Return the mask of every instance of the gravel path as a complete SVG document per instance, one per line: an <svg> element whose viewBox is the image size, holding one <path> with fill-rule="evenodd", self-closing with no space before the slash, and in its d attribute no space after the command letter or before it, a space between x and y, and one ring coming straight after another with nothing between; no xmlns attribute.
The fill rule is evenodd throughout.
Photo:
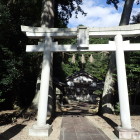
<svg viewBox="0 0 140 140"><path fill-rule="evenodd" d="M0 126L0 131L1 135L0 136L0 140L59 140L61 124L62 120L62 117L57 117L53 122L52 127L53 125L53 130L49 137L48 138L44 137L36 137L28 136L28 129L36 122L32 120L28 121L22 119L18 119L16 123L4 125ZM98 115L90 116L86 116L91 122L92 123L97 127L101 129L111 140L118 140L118 138L114 135L113 131L114 131L113 127L117 125L120 125L120 121L119 116L106 114L105 113L104 117L96 116ZM131 118L132 122L132 126L135 128L140 131L140 116L132 116Z"/></svg>
<svg viewBox="0 0 140 140"><path fill-rule="evenodd" d="M113 128L119 125L120 125L120 116L115 115L105 114L103 117L97 116L96 115L92 117L93 116L87 116L87 117L95 126L99 128L112 140L118 140L118 139L114 133L114 129ZM134 128L140 131L140 116L131 116L132 126ZM136 139L139 140L140 140L140 139Z"/></svg>
<svg viewBox="0 0 140 140"><path fill-rule="evenodd" d="M4 125L0 127L0 131L1 135L0 136L0 140L59 140L60 131L58 130L60 130L62 117L57 117L53 122L53 130L49 137L48 138L46 137L33 137L28 135L28 131L32 126L32 125L36 122L32 120L28 121L24 121L23 119L18 119L18 121L16 123L12 124Z"/></svg>

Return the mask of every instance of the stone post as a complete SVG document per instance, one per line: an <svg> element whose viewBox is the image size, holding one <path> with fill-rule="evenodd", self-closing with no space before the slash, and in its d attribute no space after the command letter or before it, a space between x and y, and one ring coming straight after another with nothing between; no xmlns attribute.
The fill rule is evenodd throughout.
<svg viewBox="0 0 140 140"><path fill-rule="evenodd" d="M120 107L121 126L122 125L121 127L125 129L131 129L131 128L130 111L128 95L127 81L126 76L125 59L124 55L123 44L123 40L122 35L119 34L115 36L116 52L116 61L117 69L118 85L119 97Z"/></svg>
<svg viewBox="0 0 140 140"><path fill-rule="evenodd" d="M45 41L44 49L43 58L42 68L41 77L40 94L38 107L37 124L32 127L29 131L29 135L36 136L48 136L51 130L51 126L48 125L50 124L46 124L47 114L48 98L49 86L50 70L51 53L49 48L52 46L52 41L51 37L47 37L46 36Z"/></svg>

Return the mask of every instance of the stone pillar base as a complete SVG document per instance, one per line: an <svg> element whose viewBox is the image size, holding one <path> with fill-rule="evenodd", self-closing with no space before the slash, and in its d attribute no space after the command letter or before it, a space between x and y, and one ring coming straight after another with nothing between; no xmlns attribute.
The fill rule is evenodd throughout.
<svg viewBox="0 0 140 140"><path fill-rule="evenodd" d="M118 126L119 127L115 127L115 132L116 136L120 139L139 139L140 137L140 132L134 128L130 129L125 129Z"/></svg>
<svg viewBox="0 0 140 140"><path fill-rule="evenodd" d="M33 125L32 128L29 129L29 135L32 136L47 136L48 137L52 131L52 126L48 124L47 124L43 126L41 126Z"/></svg>

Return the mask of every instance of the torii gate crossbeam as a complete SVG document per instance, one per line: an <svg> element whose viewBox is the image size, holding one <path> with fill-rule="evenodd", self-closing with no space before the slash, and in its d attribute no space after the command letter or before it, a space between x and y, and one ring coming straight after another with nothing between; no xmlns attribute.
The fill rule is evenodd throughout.
<svg viewBox="0 0 140 140"><path fill-rule="evenodd" d="M69 29L65 28L55 28L35 27L21 26L21 30L26 33L26 35L30 38L36 39L43 38L45 39L45 42L39 42L38 45L27 45L26 47L26 51L29 52L43 52L43 60L41 78L40 96L38 110L37 124L33 126L33 127L30 131L29 135L40 136L48 136L49 134L50 126L46 124L47 109L48 101L47 103L48 97L49 78L50 72L50 63L51 59L50 54L52 52L79 51L115 51L116 53L117 74L118 78L119 99L120 105L120 110L121 126L116 128L115 131L119 138L125 138L127 139L139 137L139 132L133 129L132 130L130 115L130 110L128 96L128 92L126 76L125 61L124 55L124 51L139 51L140 49L140 44L132 44L128 41L123 41L123 37L138 36L140 35L140 24L135 25L121 26L117 27L107 28L88 28L83 26L79 26L78 28ZM52 42L52 38L72 38L74 37L78 38L77 39L77 44L75 45L61 45L56 42ZM109 41L109 44L89 44L89 37L110 37L114 38L114 41Z"/></svg>

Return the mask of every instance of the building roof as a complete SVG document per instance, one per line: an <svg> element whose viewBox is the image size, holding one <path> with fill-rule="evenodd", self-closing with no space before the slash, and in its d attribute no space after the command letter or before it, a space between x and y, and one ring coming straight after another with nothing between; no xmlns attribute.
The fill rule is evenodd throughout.
<svg viewBox="0 0 140 140"><path fill-rule="evenodd" d="M99 80L95 77L92 76L83 70L81 70L76 72L72 75L67 77L66 79L67 83L68 81L72 81L76 78L81 76L85 76L87 78L91 79L92 81L96 81L97 82L101 80Z"/></svg>

